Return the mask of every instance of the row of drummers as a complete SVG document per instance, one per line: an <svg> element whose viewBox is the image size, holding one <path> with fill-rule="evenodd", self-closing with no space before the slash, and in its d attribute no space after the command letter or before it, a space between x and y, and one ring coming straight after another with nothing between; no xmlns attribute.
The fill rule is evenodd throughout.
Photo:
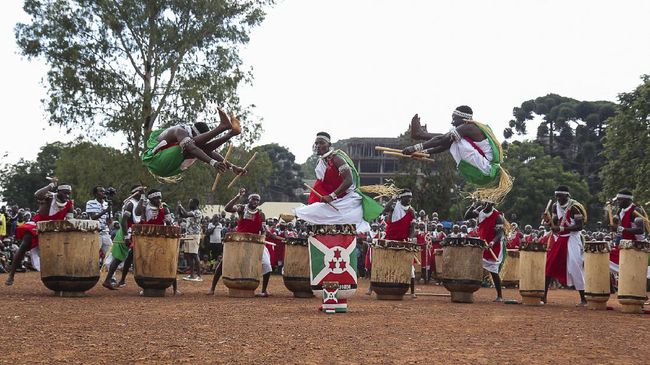
<svg viewBox="0 0 650 365"><path fill-rule="evenodd" d="M356 290L357 282L354 226L342 230L316 225L310 228L310 238L291 238L287 240L283 278L286 287L297 297L313 297L313 291L322 289L324 281L338 281L346 298ZM62 296L77 296L92 288L98 282L100 274L96 261L96 253L99 249L99 223L91 220L38 221L41 252L41 277L45 286ZM175 281L181 234L179 226L133 225L135 280L146 296L164 296L165 290ZM480 288L483 280L482 258L486 243L478 238L458 237L445 239L439 253L441 270L439 274L445 287L450 291L452 302L472 302L474 292ZM223 279L231 297L252 297L260 282L262 255L266 241L263 235L229 232L224 241L223 266ZM371 284L379 299L401 299L408 290L413 271L413 259L419 250L417 244L399 241L378 240L373 246L373 266ZM624 312L638 313L647 299L646 282L650 242L623 240L620 244L620 266L617 297ZM513 276L518 273L519 290L524 305L540 305L545 285L546 246L540 242L523 242L516 256L511 250L509 269ZM609 247L608 242L586 242L584 256L586 293L589 309L604 309L610 296Z"/></svg>

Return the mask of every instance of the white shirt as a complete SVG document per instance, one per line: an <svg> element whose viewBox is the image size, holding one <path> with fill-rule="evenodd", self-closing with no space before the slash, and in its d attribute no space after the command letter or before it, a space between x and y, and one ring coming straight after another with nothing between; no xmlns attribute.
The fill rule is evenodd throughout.
<svg viewBox="0 0 650 365"><path fill-rule="evenodd" d="M220 243L222 242L222 238L221 234L223 228L221 224L219 223L215 226L211 221L208 225L208 230L214 228L213 232L210 235L210 243Z"/></svg>
<svg viewBox="0 0 650 365"><path fill-rule="evenodd" d="M85 209L86 213L90 214L94 214L101 213L104 209L108 208L108 202L104 200L101 204L96 198L95 200L91 200L86 203L86 207ZM109 230L107 224L108 213L105 213L97 219L100 225L101 232L106 234Z"/></svg>

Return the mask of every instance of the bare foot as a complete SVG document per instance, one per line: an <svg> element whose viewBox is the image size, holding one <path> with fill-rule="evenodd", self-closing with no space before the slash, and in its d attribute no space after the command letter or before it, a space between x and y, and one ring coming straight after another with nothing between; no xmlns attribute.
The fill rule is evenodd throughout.
<svg viewBox="0 0 650 365"><path fill-rule="evenodd" d="M576 304L576 307L585 307L587 306L587 302L585 301L581 301L580 303Z"/></svg>
<svg viewBox="0 0 650 365"><path fill-rule="evenodd" d="M215 291L214 290L210 290L205 294L208 295L214 295L215 293Z"/></svg>
<svg viewBox="0 0 650 365"><path fill-rule="evenodd" d="M220 124L216 127L218 128L222 128L225 130L231 129L233 126L230 119L229 118L225 111L219 107L217 107L220 118Z"/></svg>
<svg viewBox="0 0 650 365"><path fill-rule="evenodd" d="M504 302L504 299L502 297L498 296L495 300L492 301L494 302Z"/></svg>
<svg viewBox="0 0 650 365"><path fill-rule="evenodd" d="M231 113L230 118L232 128L230 132L228 133L232 136L236 136L240 134L241 134L241 124L239 120L235 115L234 113Z"/></svg>
<svg viewBox="0 0 650 365"><path fill-rule="evenodd" d="M9 286L13 285L14 281L14 279L13 275L12 275L8 277L5 282L5 285Z"/></svg>
<svg viewBox="0 0 650 365"><path fill-rule="evenodd" d="M114 287L114 286L107 282L103 282L102 285L104 287L110 290L116 290L118 289Z"/></svg>

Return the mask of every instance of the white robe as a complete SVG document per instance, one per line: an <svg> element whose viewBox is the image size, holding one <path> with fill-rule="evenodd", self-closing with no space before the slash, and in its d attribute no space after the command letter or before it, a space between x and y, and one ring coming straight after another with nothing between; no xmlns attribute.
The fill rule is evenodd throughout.
<svg viewBox="0 0 650 365"><path fill-rule="evenodd" d="M576 290L585 290L584 271L584 248L581 236L581 232L570 232L567 247L567 286L574 286ZM556 204L557 215L561 221L566 215L566 210L561 207L559 203ZM570 226L575 224L574 218L569 218L566 223ZM566 232L562 232L561 235L565 236Z"/></svg>

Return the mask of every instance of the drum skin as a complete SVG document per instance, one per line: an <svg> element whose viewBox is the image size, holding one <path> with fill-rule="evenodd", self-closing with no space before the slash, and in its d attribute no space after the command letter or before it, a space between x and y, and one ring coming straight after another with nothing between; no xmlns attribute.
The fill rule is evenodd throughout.
<svg viewBox="0 0 650 365"><path fill-rule="evenodd" d="M134 246L134 275L136 283L143 289L143 295L149 297L161 297L165 295L165 290L171 286L176 278L180 243L181 232L180 227L170 226L137 224L132 226L132 238Z"/></svg>
<svg viewBox="0 0 650 365"><path fill-rule="evenodd" d="M229 289L229 296L234 297L254 297L254 292L259 285L262 274L261 263L265 242L265 236L251 233L230 232L226 234L224 241L223 264L223 282Z"/></svg>
<svg viewBox="0 0 650 365"><path fill-rule="evenodd" d="M413 258L419 251L417 244L402 241L380 240L373 247L373 268L371 272L371 283L372 289L376 294L378 300L402 300L410 286Z"/></svg>
<svg viewBox="0 0 650 365"><path fill-rule="evenodd" d="M450 291L451 295L451 301L461 303L473 303L473 293L478 290L481 286L483 275L482 259L484 250L486 246L485 241L475 238L453 238L447 237L442 243L443 248L442 261L444 269L444 275L442 281L446 289Z"/></svg>
<svg viewBox="0 0 650 365"><path fill-rule="evenodd" d="M283 281L286 288L291 291L296 298L310 298L314 296L310 284L309 252L307 238L287 238L285 249L285 256L283 270Z"/></svg>

